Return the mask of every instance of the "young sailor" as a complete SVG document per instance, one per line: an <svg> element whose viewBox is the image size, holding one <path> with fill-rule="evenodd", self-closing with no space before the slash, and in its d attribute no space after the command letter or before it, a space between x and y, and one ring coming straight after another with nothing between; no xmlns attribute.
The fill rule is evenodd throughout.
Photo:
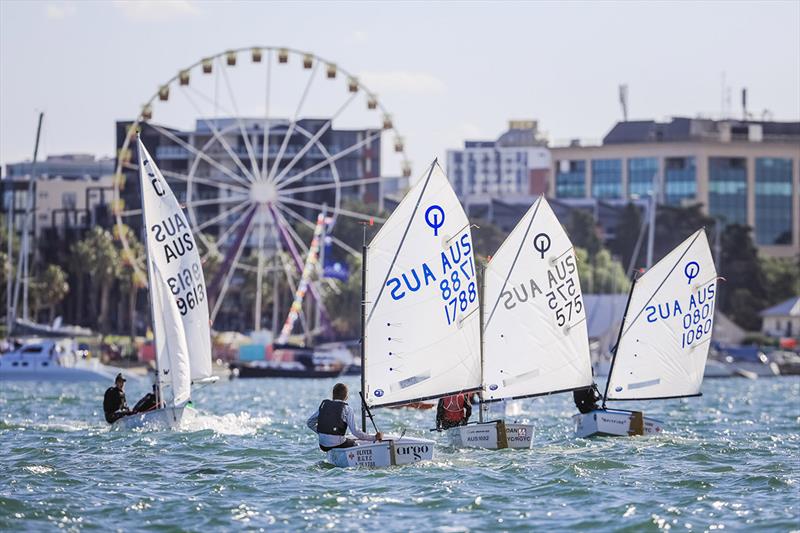
<svg viewBox="0 0 800 533"><path fill-rule="evenodd" d="M593 384L592 386L580 389L573 390L573 398L576 406L580 413L586 414L598 409L598 402L602 399L602 395L598 391L596 384Z"/></svg>
<svg viewBox="0 0 800 533"><path fill-rule="evenodd" d="M124 385L126 381L122 374L118 373L115 379L115 385L107 389L105 393L103 405L105 418L108 423L112 423L118 419L128 415L132 414L127 405L124 390Z"/></svg>
<svg viewBox="0 0 800 533"><path fill-rule="evenodd" d="M459 426L466 425L472 413L472 409L470 403L468 395L462 394L458 394L441 398L438 403L437 409L436 424L437 429L447 429Z"/></svg>
<svg viewBox="0 0 800 533"><path fill-rule="evenodd" d="M356 440L345 437L348 427L353 435L359 440L378 441L383 439L382 433L378 432L374 436L359 430L355 418L353 410L346 402L348 398L348 387L342 383L337 383L332 389L332 400L323 400L318 409L307 421L307 426L319 436L319 448L325 452L335 448L347 448L357 446Z"/></svg>

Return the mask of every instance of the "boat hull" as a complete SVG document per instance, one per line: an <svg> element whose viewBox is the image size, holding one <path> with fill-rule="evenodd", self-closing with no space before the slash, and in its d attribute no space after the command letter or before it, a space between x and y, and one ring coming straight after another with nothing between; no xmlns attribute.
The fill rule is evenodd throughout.
<svg viewBox="0 0 800 533"><path fill-rule="evenodd" d="M129 430L144 428L153 429L175 429L179 428L182 422L194 415L194 409L186 404L181 406L157 409L124 417L119 419L112 424L112 429Z"/></svg>
<svg viewBox="0 0 800 533"><path fill-rule="evenodd" d="M341 370L292 369L288 369L275 367L260 366L244 363L237 363L235 362L230 364L230 368L234 375L239 378L324 378L337 377L341 375Z"/></svg>
<svg viewBox="0 0 800 533"><path fill-rule="evenodd" d="M359 445L351 448L334 449L327 452L327 461L331 464L338 467L369 467L378 468L411 464L419 462L432 460L435 443L431 440L405 437L394 439L390 438L380 442L359 441Z"/></svg>
<svg viewBox="0 0 800 533"><path fill-rule="evenodd" d="M659 435L663 430L663 423L655 419L643 416L642 412L611 409L598 409L589 413L573 415L573 419L575 426L575 435L580 438L601 436Z"/></svg>
<svg viewBox="0 0 800 533"><path fill-rule="evenodd" d="M533 426L528 424L508 423L501 421L491 421L493 422L478 423L452 428L446 430L452 446L468 448L503 449L507 448L516 449L530 449L532 444Z"/></svg>

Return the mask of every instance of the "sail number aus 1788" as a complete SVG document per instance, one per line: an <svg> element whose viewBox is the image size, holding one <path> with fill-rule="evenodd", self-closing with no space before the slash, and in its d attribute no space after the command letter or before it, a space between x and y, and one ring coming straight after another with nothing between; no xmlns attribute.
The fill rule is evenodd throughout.
<svg viewBox="0 0 800 533"><path fill-rule="evenodd" d="M455 321L458 311L465 312L471 303L475 302L477 295L476 285L474 279L474 266L472 254L460 264L458 269L454 268L450 274L439 283L442 298L445 302L444 308L448 325L452 324Z"/></svg>

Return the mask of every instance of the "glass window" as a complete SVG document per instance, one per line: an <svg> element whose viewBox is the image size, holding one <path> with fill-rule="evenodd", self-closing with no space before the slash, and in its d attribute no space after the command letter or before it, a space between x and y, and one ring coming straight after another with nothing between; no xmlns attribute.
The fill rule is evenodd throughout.
<svg viewBox="0 0 800 533"><path fill-rule="evenodd" d="M709 215L720 218L724 224L747 224L747 174L745 158L719 158L711 157L709 161Z"/></svg>
<svg viewBox="0 0 800 533"><path fill-rule="evenodd" d="M755 232L757 244L767 245L774 244L792 244L793 211L792 207L792 160L777 158L757 158L755 168Z"/></svg>
<svg viewBox="0 0 800 533"><path fill-rule="evenodd" d="M592 169L592 198L622 198L622 164L620 159L597 159L591 161Z"/></svg>
<svg viewBox="0 0 800 533"><path fill-rule="evenodd" d="M653 192L655 180L658 170L658 158L632 158L628 160L628 195L648 196Z"/></svg>
<svg viewBox="0 0 800 533"><path fill-rule="evenodd" d="M665 202L670 205L681 205L685 199L695 200L696 196L696 163L694 157L675 157L665 159L665 177L664 190Z"/></svg>
<svg viewBox="0 0 800 533"><path fill-rule="evenodd" d="M568 160L563 161L558 161L555 186L557 198L578 198L585 197L586 162L582 160Z"/></svg>

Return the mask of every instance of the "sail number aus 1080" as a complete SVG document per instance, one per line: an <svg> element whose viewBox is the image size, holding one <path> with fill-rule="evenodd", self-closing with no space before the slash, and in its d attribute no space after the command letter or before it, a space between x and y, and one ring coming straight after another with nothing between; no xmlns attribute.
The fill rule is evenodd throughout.
<svg viewBox="0 0 800 533"><path fill-rule="evenodd" d="M205 300L205 288L199 264L195 263L191 265L191 270L187 268L181 270L174 276L166 279L172 293L175 297L176 303L181 315L186 315L189 311L194 309L197 305Z"/></svg>

